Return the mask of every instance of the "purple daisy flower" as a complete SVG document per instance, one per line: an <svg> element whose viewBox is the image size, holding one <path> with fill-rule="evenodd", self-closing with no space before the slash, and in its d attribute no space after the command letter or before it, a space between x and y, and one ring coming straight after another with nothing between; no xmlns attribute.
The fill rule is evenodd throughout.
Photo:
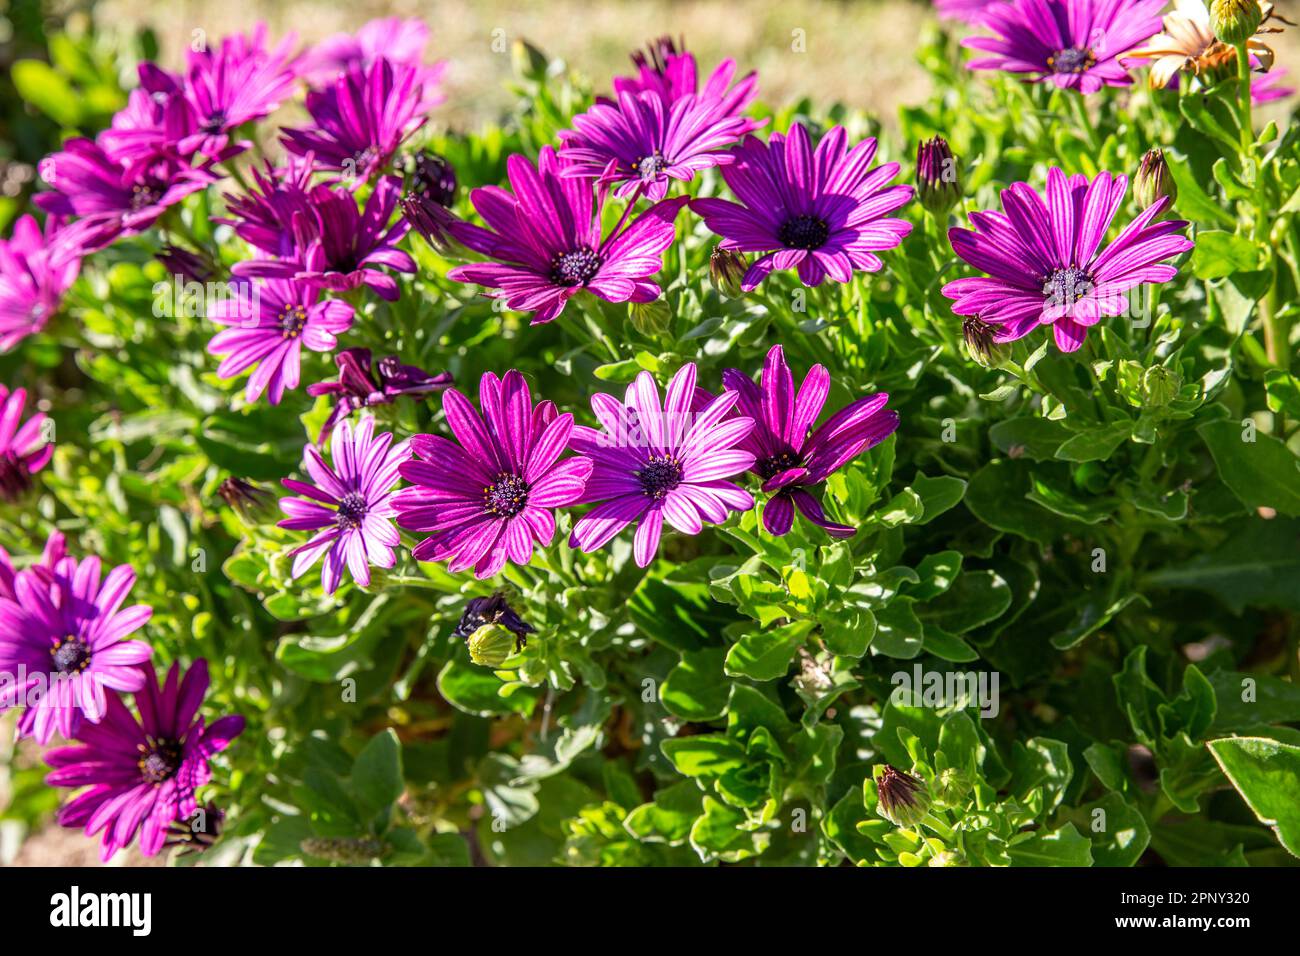
<svg viewBox="0 0 1300 956"><path fill-rule="evenodd" d="M324 444L338 423L361 408L390 404L400 395L415 395L438 391L449 386L454 381L449 371L431 375L418 367L401 364L397 356L391 355L380 360L372 372L372 352L365 348L350 348L340 352L334 357L340 373L337 381L316 383L308 386L307 391L310 396L336 395L336 404L320 433L317 444Z"/></svg>
<svg viewBox="0 0 1300 956"><path fill-rule="evenodd" d="M438 87L447 67L446 61L424 66L425 50L430 38L429 29L421 19L389 17L369 21L353 33L338 33L324 39L304 55L298 63L298 74L315 88L326 86L354 67L368 68L383 57L392 63L417 69L422 90L421 110L426 112L445 98Z"/></svg>
<svg viewBox="0 0 1300 956"><path fill-rule="evenodd" d="M321 580L326 594L333 594L340 585L345 563L353 579L363 587L370 585L370 565L385 569L395 566L394 549L401 540L391 521L396 512L393 487L399 478L399 467L411 457L411 442L392 445L392 433L374 434L375 420L369 415L362 417L354 432L351 422L344 421L333 434L330 449L334 469L325 463L315 446L304 447L304 465L315 485L291 479L282 479L283 486L306 497L280 499L280 507L289 517L278 523L281 529L319 531L305 544L289 552L295 556L291 576L296 579L323 557Z"/></svg>
<svg viewBox="0 0 1300 956"><path fill-rule="evenodd" d="M56 730L70 740L85 722L98 723L107 711L107 691L136 691L143 685L143 673L139 667L152 653L147 642L124 639L149 621L152 611L145 604L121 608L134 583L136 575L129 565L117 566L101 582L101 562L97 556L78 561L68 556L58 561L51 572L22 571L14 577L12 599L0 597L0 672L9 678L0 689L0 710L27 704L17 726L20 736L31 736L44 745Z"/></svg>
<svg viewBox="0 0 1300 956"><path fill-rule="evenodd" d="M309 223L313 218L310 195L313 164L310 157L289 156L284 167L275 167L268 161L263 169L251 169L252 187L246 195L226 195L226 206L232 217L215 221L231 226L238 236L256 248L271 255L292 259L295 255L294 234L294 217L301 212Z"/></svg>
<svg viewBox="0 0 1300 956"><path fill-rule="evenodd" d="M671 37L664 36L650 43L645 52L639 51L632 54L631 58L638 71L637 77L617 77L612 81L616 96L653 92L669 107L686 96L696 96L703 101L720 101L724 115L737 115L743 112L757 95L757 73L751 72L741 79L734 88L728 89L738 67L733 59L724 59L706 81L703 91L699 90L697 62L693 54L686 50L683 42L680 50Z"/></svg>
<svg viewBox="0 0 1300 956"><path fill-rule="evenodd" d="M649 372L641 372L628 388L623 402L600 392L591 397L592 408L604 431L578 425L574 429L572 447L593 460L594 468L581 502L603 502L575 522L569 545L588 553L602 547L631 522L639 522L634 541L634 556L638 567L650 565L657 551L664 521L683 534L699 534L704 524L725 522L729 510L744 511L755 506L751 494L726 479L754 466L756 456L742 446L755 424L751 417L727 416L740 397L731 391L703 402L696 390L696 364L687 363L671 378L662 407L658 386Z"/></svg>
<svg viewBox="0 0 1300 956"><path fill-rule="evenodd" d="M940 19L956 20L972 26L982 26L987 9L1000 0L934 0L934 6Z"/></svg>
<svg viewBox="0 0 1300 956"><path fill-rule="evenodd" d="M320 289L292 281L268 280L255 286L250 282L236 283L239 294L219 300L209 312L209 319L229 327L213 337L206 349L212 354L225 357L216 371L220 378L232 378L257 365L246 386L246 401L253 402L266 391L270 404L279 404L285 391L297 388L300 378L300 359L302 346L318 352L332 351L338 345L336 336L351 328L354 312L352 304L336 299L320 300Z"/></svg>
<svg viewBox="0 0 1300 956"><path fill-rule="evenodd" d="M477 578L487 578L499 573L508 561L523 566L530 562L535 542L546 547L556 531L552 509L569 505L580 499L593 462L581 456L560 460L574 430L572 414L558 414L553 402L543 401L534 406L527 382L519 371L510 370L501 378L488 371L480 381L481 416L466 397L452 387L443 392L443 411L459 444L439 435L416 435L411 442L418 460L401 465L400 474L414 485L397 494L398 524L408 530L433 533L412 549L417 561L448 561L448 570L454 574L472 568Z"/></svg>
<svg viewBox="0 0 1300 956"><path fill-rule="evenodd" d="M101 859L106 861L138 836L141 854L152 857L162 849L172 821L189 818L197 809L195 790L211 781L210 759L242 733L246 722L241 715L224 716L208 726L198 714L209 685L207 661L198 659L181 680L179 665L173 662L161 690L151 663L138 670L142 684L135 696L138 720L115 694L109 698L103 721L82 726L76 745L53 749L43 756L52 769L45 779L49 785L83 789L58 811L58 822L65 827L83 828L89 837L101 832Z"/></svg>
<svg viewBox="0 0 1300 956"><path fill-rule="evenodd" d="M21 388L12 391L0 383L0 501L13 502L21 498L31 487L31 477L45 466L53 455L54 445L48 442L45 429L47 415L38 412L20 426L27 396L26 390Z"/></svg>
<svg viewBox="0 0 1300 956"><path fill-rule="evenodd" d="M831 416L821 427L812 430L830 392L830 375L823 365L813 365L796 394L792 375L779 344L769 350L759 386L738 369L723 370L724 389L737 394L736 412L755 421L755 428L739 445L754 454L756 461L751 470L763 480L762 491L771 494L763 510L762 521L768 532L781 537L792 528L795 507L834 537L849 537L856 533L856 528L827 520L819 500L806 489L820 483L856 456L880 443L898 428L898 413L884 409L889 395L878 393L860 398Z"/></svg>
<svg viewBox="0 0 1300 956"><path fill-rule="evenodd" d="M229 141L229 134L243 124L267 116L293 93L296 77L291 50L296 39L287 36L273 51L266 48L266 25L260 22L250 35L227 36L215 47L189 52L183 95L190 109L193 134L180 143L180 153L187 155L192 152L211 157L222 156Z"/></svg>
<svg viewBox="0 0 1300 956"><path fill-rule="evenodd" d="M559 316L570 298L585 290L611 302L648 302L661 295L661 287L649 278L662 268L661 254L675 241L675 218L686 200L678 198L657 203L602 240L601 217L604 193L595 193L591 181L563 177L561 160L550 146L544 146L536 168L521 154L510 155L506 167L513 193L492 185L471 191L471 201L490 228L486 229L457 221L448 226L452 236L469 248L498 261L458 266L447 273L450 278L491 288L490 298L504 298L509 309L534 312L533 324L548 322Z"/></svg>
<svg viewBox="0 0 1300 956"><path fill-rule="evenodd" d="M149 61L137 66L139 86L129 94L126 107L114 114L110 127L99 134L95 140L112 160L125 163L136 162L167 152L179 154L181 141L195 132L194 117L185 98L183 79Z"/></svg>
<svg viewBox="0 0 1300 956"><path fill-rule="evenodd" d="M1119 58L1143 41L1160 32L1162 25L1160 13L1166 0L1013 0L988 6L981 24L996 35L965 38L963 46L994 55L969 62L970 69L996 69L1019 74L1038 74L1030 79L1039 82L1049 79L1060 89L1073 88L1084 94L1096 93L1103 85L1126 86L1133 82Z"/></svg>
<svg viewBox="0 0 1300 956"><path fill-rule="evenodd" d="M54 215L83 217L67 228L67 240L87 253L106 247L121 236L136 234L152 226L165 211L192 193L204 189L217 178L211 173L170 156L153 156L138 162L120 163L109 157L99 145L83 137L66 141L63 150L42 161L42 175L55 191L39 193L32 200L38 207Z"/></svg>
<svg viewBox="0 0 1300 956"><path fill-rule="evenodd" d="M398 300L400 293L396 280L380 268L388 268L404 273L416 273L416 264L409 254L395 245L411 227L403 217L390 227L402 186L397 177L385 176L379 180L361 211L352 192L321 183L308 192L306 210L291 212L288 241L279 243L281 249L289 249L277 260L255 260L236 264L232 270L235 275L290 279L344 293L364 285L389 302ZM284 209L289 210L295 201L287 191Z"/></svg>
<svg viewBox="0 0 1300 956"><path fill-rule="evenodd" d="M690 204L715 234L723 237L721 248L741 252L766 253L752 262L741 284L744 291L755 289L774 269L796 269L804 286L817 286L828 277L843 284L851 281L854 268L874 273L884 265L875 252L896 247L912 229L911 223L885 216L910 201L915 190L909 186L886 186L899 173L899 163L889 163L868 169L876 150L876 140L869 137L847 151L845 129L832 126L814 151L806 128L795 123L786 136L774 133L766 144L751 135L733 151L734 162L721 168L722 176L741 204L717 198L694 199Z"/></svg>
<svg viewBox="0 0 1300 956"><path fill-rule="evenodd" d="M663 200L672 179L688 182L700 170L730 162L733 157L721 150L762 125L757 121L728 112L724 101L687 95L669 104L653 91L619 94L617 105L598 103L572 121L573 129L561 130L562 156L567 162L562 175L598 179L601 185L616 184L615 196L632 197L644 192L650 201Z"/></svg>
<svg viewBox="0 0 1300 956"><path fill-rule="evenodd" d="M421 113L421 71L415 68L381 58L368 66L354 65L323 90L309 92L305 103L315 123L313 127L284 130L283 141L289 151L302 155L312 153L320 167L341 170L361 183L385 167L400 145L426 122L427 117Z"/></svg>
<svg viewBox="0 0 1300 956"><path fill-rule="evenodd" d="M1178 273L1174 266L1158 263L1192 249L1194 243L1179 233L1189 224L1180 220L1155 221L1170 201L1165 196L1144 210L1105 249L1098 252L1126 191L1128 178L1103 172L1090 182L1084 175L1066 176L1059 168L1048 170L1046 199L1026 183L1018 182L1001 193L1003 212L977 212L969 215L975 231L958 228L948 230L953 249L960 258L988 275L951 281L942 290L957 316L975 316L996 327L995 342L1007 342L1021 338L1040 325L1051 325L1057 346L1063 351L1075 351L1082 345L1087 329L1105 316L1123 315L1129 308L1128 293L1139 285L1168 282Z"/></svg>
<svg viewBox="0 0 1300 956"><path fill-rule="evenodd" d="M75 248L69 245L58 217L50 216L43 231L31 215L17 219L10 240L0 240L0 352L7 352L25 337L40 331L58 310L64 294L76 279L80 266L80 257Z"/></svg>

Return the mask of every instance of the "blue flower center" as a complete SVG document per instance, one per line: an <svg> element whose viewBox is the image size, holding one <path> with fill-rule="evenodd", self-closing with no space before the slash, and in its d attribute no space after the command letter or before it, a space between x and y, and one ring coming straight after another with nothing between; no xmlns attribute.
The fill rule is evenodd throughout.
<svg viewBox="0 0 1300 956"><path fill-rule="evenodd" d="M680 485L683 477L683 470L680 460L667 454L650 457L645 466L634 472L646 495L655 500L661 500L671 491Z"/></svg>
<svg viewBox="0 0 1300 956"><path fill-rule="evenodd" d="M830 231L826 221L808 214L800 214L787 219L778 232L778 238L785 247L809 250L817 249L824 245L829 237Z"/></svg>
<svg viewBox="0 0 1300 956"><path fill-rule="evenodd" d="M366 498L358 492L351 492L340 499L337 508L337 523L339 528L343 530L351 530L360 526L368 510Z"/></svg>
<svg viewBox="0 0 1300 956"><path fill-rule="evenodd" d="M529 487L522 477L508 473L501 473L492 484L484 488L484 508L490 514L497 517L512 517L520 513L527 506Z"/></svg>
<svg viewBox="0 0 1300 956"><path fill-rule="evenodd" d="M220 133L225 127L227 120L226 114L222 111L218 110L213 113L204 121L200 127L201 131L208 134L213 135Z"/></svg>
<svg viewBox="0 0 1300 956"><path fill-rule="evenodd" d="M802 458L792 450L787 450L778 454L761 459L756 464L756 468L763 479L767 480L782 472L802 465Z"/></svg>
<svg viewBox="0 0 1300 956"><path fill-rule="evenodd" d="M295 339L300 335L307 321L307 312L303 306L296 304L286 304L283 308L280 319L280 324L282 331L282 339Z"/></svg>
<svg viewBox="0 0 1300 956"><path fill-rule="evenodd" d="M137 749L140 754L137 764L144 781L155 786L160 785L174 776L181 765L181 748L176 742L166 738L149 738L148 743L139 744Z"/></svg>
<svg viewBox="0 0 1300 956"><path fill-rule="evenodd" d="M1093 288L1093 278L1085 271L1075 266L1070 266L1056 270L1044 281L1043 292L1050 302L1057 305L1071 305L1090 294Z"/></svg>
<svg viewBox="0 0 1300 956"><path fill-rule="evenodd" d="M132 193L130 199L130 207L132 211L137 211L156 204L160 201L163 191L155 185L148 183L137 183L132 186Z"/></svg>
<svg viewBox="0 0 1300 956"><path fill-rule="evenodd" d="M84 671L90 662L91 656L89 647L80 637L67 636L61 639L56 639L50 649L52 665L58 674L75 674Z"/></svg>
<svg viewBox="0 0 1300 956"><path fill-rule="evenodd" d="M584 245L575 250L559 254L553 259L550 277L554 284L566 287L583 285L597 274L602 261L599 255L588 246Z"/></svg>
<svg viewBox="0 0 1300 956"><path fill-rule="evenodd" d="M1059 50L1049 57L1047 61L1049 67L1057 74L1079 74L1085 72L1096 65L1096 56L1090 48L1082 47L1072 47Z"/></svg>

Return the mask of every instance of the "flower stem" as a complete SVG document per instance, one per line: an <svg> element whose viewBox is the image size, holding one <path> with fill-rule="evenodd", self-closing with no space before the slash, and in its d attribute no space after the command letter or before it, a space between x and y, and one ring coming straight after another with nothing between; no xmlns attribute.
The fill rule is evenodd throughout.
<svg viewBox="0 0 1300 956"><path fill-rule="evenodd" d="M1236 45L1239 87L1238 108L1241 144L1244 159L1251 154L1254 138L1253 129L1251 95L1251 74L1248 49L1245 40Z"/></svg>

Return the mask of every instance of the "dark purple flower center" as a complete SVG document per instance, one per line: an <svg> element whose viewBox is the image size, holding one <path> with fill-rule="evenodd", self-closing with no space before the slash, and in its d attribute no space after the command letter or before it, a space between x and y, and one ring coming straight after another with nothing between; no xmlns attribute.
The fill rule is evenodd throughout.
<svg viewBox="0 0 1300 956"><path fill-rule="evenodd" d="M644 181L652 181L658 177L666 167L667 163L660 151L656 149L652 154L641 157L632 164L633 171Z"/></svg>
<svg viewBox="0 0 1300 956"><path fill-rule="evenodd" d="M181 748L178 743L166 738L148 738L148 743L139 744L137 749L140 754L137 765L145 782L157 786L172 778L181 766Z"/></svg>
<svg viewBox="0 0 1300 956"><path fill-rule="evenodd" d="M775 455L758 460L755 467L765 481L784 471L800 467L803 463L801 458L795 451L787 450Z"/></svg>
<svg viewBox="0 0 1300 956"><path fill-rule="evenodd" d="M1072 47L1059 50L1049 56L1047 62L1049 67L1057 74L1082 74L1096 65L1096 56L1089 47Z"/></svg>
<svg viewBox="0 0 1300 956"><path fill-rule="evenodd" d="M787 219L778 232L778 238L785 247L812 250L819 248L825 244L829 237L830 231L826 221L808 214L800 214Z"/></svg>
<svg viewBox="0 0 1300 956"><path fill-rule="evenodd" d="M679 486L683 478L683 470L680 460L670 455L657 455L650 458L644 467L634 472L646 495L655 500L661 500L671 491Z"/></svg>
<svg viewBox="0 0 1300 956"><path fill-rule="evenodd" d="M518 475L502 472L492 484L484 488L484 508L490 514L497 517L512 517L520 513L527 506L529 489L524 479Z"/></svg>
<svg viewBox="0 0 1300 956"><path fill-rule="evenodd" d="M10 450L0 454L0 500L9 501L16 501L30 489L32 483L30 471L18 457Z"/></svg>
<svg viewBox="0 0 1300 956"><path fill-rule="evenodd" d="M1043 292L1051 304L1069 306L1090 294L1093 288L1093 278L1085 271L1075 266L1069 266L1055 271L1043 281Z"/></svg>
<svg viewBox="0 0 1300 956"><path fill-rule="evenodd" d="M554 284L566 287L581 286L595 276L599 269L602 261L599 255L588 246L582 246L575 250L559 254L553 259L550 277Z"/></svg>
<svg viewBox="0 0 1300 956"><path fill-rule="evenodd" d="M339 529L350 530L358 528L361 524L368 510L368 505L365 497L357 492L351 492L340 499L337 508L337 522Z"/></svg>
<svg viewBox="0 0 1300 956"><path fill-rule="evenodd" d="M301 333L307 321L307 311L303 306L291 303L284 306L281 313L280 324L282 331L282 339L296 339Z"/></svg>
<svg viewBox="0 0 1300 956"><path fill-rule="evenodd" d="M227 120L226 114L222 111L218 110L212 114L204 121L200 127L201 131L211 135L219 133L223 130L226 124Z"/></svg>
<svg viewBox="0 0 1300 956"><path fill-rule="evenodd" d="M132 194L130 200L130 207L132 211L138 211L158 203L162 197L163 191L160 187L152 183L137 183L132 186Z"/></svg>
<svg viewBox="0 0 1300 956"><path fill-rule="evenodd" d="M89 666L91 655L89 647L81 638L73 636L67 636L61 639L56 639L50 648L51 662L56 673L63 674L74 674L82 672Z"/></svg>

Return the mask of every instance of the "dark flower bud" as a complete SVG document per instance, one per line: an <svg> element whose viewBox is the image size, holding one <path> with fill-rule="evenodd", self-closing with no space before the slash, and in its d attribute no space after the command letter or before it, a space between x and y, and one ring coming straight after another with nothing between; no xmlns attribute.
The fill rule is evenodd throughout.
<svg viewBox="0 0 1300 956"><path fill-rule="evenodd" d="M967 316L962 319L962 334L968 353L973 360L985 368L997 368L1008 358L1010 350L1008 344L996 342L996 328L975 316Z"/></svg>
<svg viewBox="0 0 1300 956"><path fill-rule="evenodd" d="M1244 42L1256 34L1264 18L1264 12L1258 0L1212 0L1210 7L1210 23L1216 38L1225 44L1234 45Z"/></svg>
<svg viewBox="0 0 1300 956"><path fill-rule="evenodd" d="M444 207L450 207L454 201L458 183L454 167L443 157L426 149L417 154L414 158L411 171L407 181L407 194L422 196Z"/></svg>
<svg viewBox="0 0 1300 956"><path fill-rule="evenodd" d="M1152 148L1145 153L1140 162L1134 181L1134 195L1139 206L1144 210L1163 198L1168 197L1169 201L1166 210L1171 207L1177 196L1177 187L1168 164L1160 148Z"/></svg>
<svg viewBox="0 0 1300 956"><path fill-rule="evenodd" d="M944 217L962 198L959 163L946 141L941 136L919 143L917 151L916 168L919 199L923 207L937 217Z"/></svg>
<svg viewBox="0 0 1300 956"><path fill-rule="evenodd" d="M203 284L210 280L216 272L209 258L195 252L166 244L154 257L167 269L169 274L180 277L185 280Z"/></svg>
<svg viewBox="0 0 1300 956"><path fill-rule="evenodd" d="M269 491L241 478L231 477L224 480L218 488L218 493L246 525L253 527L270 523L279 517L276 496Z"/></svg>
<svg viewBox="0 0 1300 956"><path fill-rule="evenodd" d="M493 624L499 625L513 634L516 640L516 652L526 646L527 636L535 631L534 627L523 620L508 603L500 591L491 596L471 599L466 605L459 623L454 633L457 637L467 640L484 625Z"/></svg>
<svg viewBox="0 0 1300 956"><path fill-rule="evenodd" d="M719 295L730 298L738 298L743 295L742 284L743 278L748 268L748 262L742 254L731 250L725 249L718 245L712 251L709 264L710 282Z"/></svg>
<svg viewBox="0 0 1300 956"><path fill-rule="evenodd" d="M181 856L203 852L213 845L220 836L225 813L210 801L205 806L196 808L189 818L173 820L168 826L164 847L181 847L177 854Z"/></svg>
<svg viewBox="0 0 1300 956"><path fill-rule="evenodd" d="M424 238L435 251L444 256L452 254L457 250L458 244L452 235L451 229L456 220L443 204L426 195L411 193L399 198L398 205L402 214L416 232Z"/></svg>
<svg viewBox="0 0 1300 956"><path fill-rule="evenodd" d="M389 846L381 840L369 838L314 837L301 840L300 849L306 854L317 858L333 862L352 864L368 863L387 854Z"/></svg>
<svg viewBox="0 0 1300 956"><path fill-rule="evenodd" d="M538 82L543 81L548 73L549 61L544 53L526 40L517 39L512 43L511 54L512 68L518 78Z"/></svg>
<svg viewBox="0 0 1300 956"><path fill-rule="evenodd" d="M336 404L318 439L318 444L323 446L338 423L355 411L361 408L392 403L397 396L419 394L441 390L453 383L453 377L448 371L432 375L417 367L402 364L397 356L388 356L380 360L372 371L372 352L365 348L349 348L338 353L335 359L339 372L338 380L315 383L307 387L308 394L314 397L325 395L335 396Z"/></svg>
<svg viewBox="0 0 1300 956"><path fill-rule="evenodd" d="M883 769L877 768L875 781L877 789L879 814L899 827L911 827L928 815L931 799L923 782L909 774L899 770L890 765L884 765Z"/></svg>

